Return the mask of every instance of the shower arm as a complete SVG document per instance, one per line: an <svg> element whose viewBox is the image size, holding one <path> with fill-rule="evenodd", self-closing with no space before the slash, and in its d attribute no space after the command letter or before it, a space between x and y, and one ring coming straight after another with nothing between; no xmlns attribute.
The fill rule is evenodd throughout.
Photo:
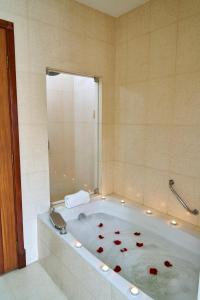
<svg viewBox="0 0 200 300"><path fill-rule="evenodd" d="M198 215L199 213L200 212L196 209L193 209L193 210L189 208L189 207L179 194L177 193L173 186L174 186L175 183L173 179L170 179L169 182L169 187L172 192L176 197L180 204L190 213L194 215Z"/></svg>

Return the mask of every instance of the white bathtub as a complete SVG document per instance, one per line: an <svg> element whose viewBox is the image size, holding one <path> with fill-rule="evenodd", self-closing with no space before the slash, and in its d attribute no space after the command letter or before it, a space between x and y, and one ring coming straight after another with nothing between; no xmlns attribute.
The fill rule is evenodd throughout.
<svg viewBox="0 0 200 300"><path fill-rule="evenodd" d="M79 248L75 247L76 239L69 232L65 235L61 235L52 225L49 220L49 215L46 213L38 217L38 233L39 255L40 260L43 266L49 274L66 294L69 299L80 300L108 299L117 300L127 299L144 300L152 299L141 290L137 296L131 296L130 289L133 285L111 269L107 272L101 271L102 262L86 249L83 247ZM118 217L127 221L142 224L142 227L149 229L153 232L184 248L200 258L200 230L177 219L178 225L174 226L170 224L171 219L169 216L161 215L153 211L153 215L147 215L144 207L135 205L127 201L122 205L119 198L110 196L103 200L100 196L92 199L91 203L77 207L72 209L68 209L63 206L56 207L56 210L60 212L66 221L77 218L80 213L84 213L88 215L95 213L106 213Z"/></svg>

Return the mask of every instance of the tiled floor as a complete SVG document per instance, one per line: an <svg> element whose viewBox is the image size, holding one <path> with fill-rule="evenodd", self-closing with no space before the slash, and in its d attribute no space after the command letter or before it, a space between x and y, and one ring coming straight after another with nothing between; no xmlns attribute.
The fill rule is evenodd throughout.
<svg viewBox="0 0 200 300"><path fill-rule="evenodd" d="M67 300L66 296L62 292L56 285L42 267L39 263L34 263L23 269L14 271L4 275L0 277L0 300Z"/></svg>

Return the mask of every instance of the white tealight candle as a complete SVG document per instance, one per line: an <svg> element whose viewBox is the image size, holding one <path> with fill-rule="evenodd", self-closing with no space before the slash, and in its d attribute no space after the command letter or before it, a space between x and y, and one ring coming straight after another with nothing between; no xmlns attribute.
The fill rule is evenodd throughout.
<svg viewBox="0 0 200 300"><path fill-rule="evenodd" d="M135 296L139 294L139 289L136 287L134 286L130 288L130 293Z"/></svg>
<svg viewBox="0 0 200 300"><path fill-rule="evenodd" d="M125 200L123 199L120 200L121 204L125 204Z"/></svg>
<svg viewBox="0 0 200 300"><path fill-rule="evenodd" d="M76 248L81 248L82 246L82 244L78 241L76 241L75 244Z"/></svg>
<svg viewBox="0 0 200 300"><path fill-rule="evenodd" d="M102 196L101 199L104 200L106 199L106 196Z"/></svg>
<svg viewBox="0 0 200 300"><path fill-rule="evenodd" d="M101 266L101 270L105 272L106 272L110 269L109 268L108 266L104 264L104 265Z"/></svg>
<svg viewBox="0 0 200 300"><path fill-rule="evenodd" d="M149 208L147 211L146 209L146 214L151 215L152 213L152 212Z"/></svg>
<svg viewBox="0 0 200 300"><path fill-rule="evenodd" d="M170 223L175 226L176 224L177 226L177 224L176 220L171 220L171 222Z"/></svg>

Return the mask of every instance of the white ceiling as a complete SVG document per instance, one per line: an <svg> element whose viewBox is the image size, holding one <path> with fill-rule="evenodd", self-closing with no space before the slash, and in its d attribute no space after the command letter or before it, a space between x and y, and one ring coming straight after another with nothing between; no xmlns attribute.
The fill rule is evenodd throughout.
<svg viewBox="0 0 200 300"><path fill-rule="evenodd" d="M78 2L86 5L114 17L117 17L143 4L149 0L75 0Z"/></svg>

